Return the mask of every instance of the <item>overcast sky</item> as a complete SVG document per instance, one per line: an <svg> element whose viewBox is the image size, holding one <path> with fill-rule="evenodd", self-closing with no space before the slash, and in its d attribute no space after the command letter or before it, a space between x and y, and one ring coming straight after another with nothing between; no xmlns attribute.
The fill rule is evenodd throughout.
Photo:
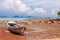
<svg viewBox="0 0 60 40"><path fill-rule="evenodd" d="M57 12L60 11L60 0L0 0L0 16L12 16L16 15L21 16L32 16L45 17L57 17Z"/></svg>

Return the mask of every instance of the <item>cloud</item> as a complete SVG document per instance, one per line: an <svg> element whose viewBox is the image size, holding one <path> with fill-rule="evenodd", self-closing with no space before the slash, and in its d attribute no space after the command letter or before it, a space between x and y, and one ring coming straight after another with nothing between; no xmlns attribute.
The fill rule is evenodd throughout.
<svg viewBox="0 0 60 40"><path fill-rule="evenodd" d="M57 11L55 9L51 9L51 15L56 15L57 13Z"/></svg>
<svg viewBox="0 0 60 40"><path fill-rule="evenodd" d="M1 3L0 4L2 9L14 10L15 11L22 12L26 12L30 10L30 7L29 7L25 4L21 1L23 0L6 0Z"/></svg>
<svg viewBox="0 0 60 40"><path fill-rule="evenodd" d="M53 13L57 12L53 9L50 11Z"/></svg>
<svg viewBox="0 0 60 40"><path fill-rule="evenodd" d="M42 13L46 13L48 11L42 8L35 8L35 12Z"/></svg>
<svg viewBox="0 0 60 40"><path fill-rule="evenodd" d="M35 1L27 3L27 5L33 6L35 7L39 7L48 8L46 9L51 8L60 8L60 0L39 0Z"/></svg>
<svg viewBox="0 0 60 40"><path fill-rule="evenodd" d="M22 14L33 15L38 16L39 15L40 17L40 14L45 15L49 15L47 16L52 15L56 15L57 14L56 10L59 11L60 9L60 0L0 0L0 10L3 9L1 10L9 12L13 11L15 15L15 13L16 11L17 16L18 15L20 14L17 14L18 13ZM1 13L1 12L0 11L0 13Z"/></svg>

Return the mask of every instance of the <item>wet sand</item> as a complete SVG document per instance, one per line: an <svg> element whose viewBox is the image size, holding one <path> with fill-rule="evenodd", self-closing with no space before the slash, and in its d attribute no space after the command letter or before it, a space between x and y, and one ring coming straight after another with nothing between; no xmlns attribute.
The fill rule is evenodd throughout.
<svg viewBox="0 0 60 40"><path fill-rule="evenodd" d="M26 33L25 31L24 35L21 35L13 34L7 30L8 28L6 24L2 25L4 24L0 24L0 40L60 40L60 24L56 23L48 24L43 23L45 24L34 23L36 24L24 24L27 28Z"/></svg>

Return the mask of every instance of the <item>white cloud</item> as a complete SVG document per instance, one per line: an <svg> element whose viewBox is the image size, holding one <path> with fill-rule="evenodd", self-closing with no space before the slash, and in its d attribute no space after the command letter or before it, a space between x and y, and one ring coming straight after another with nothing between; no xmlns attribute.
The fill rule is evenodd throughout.
<svg viewBox="0 0 60 40"><path fill-rule="evenodd" d="M48 11L42 8L35 8L35 12L42 13L46 13Z"/></svg>
<svg viewBox="0 0 60 40"><path fill-rule="evenodd" d="M56 15L56 10L55 9L51 9L51 15Z"/></svg>
<svg viewBox="0 0 60 40"><path fill-rule="evenodd" d="M50 11L53 13L55 13L55 10L53 9Z"/></svg>
<svg viewBox="0 0 60 40"><path fill-rule="evenodd" d="M0 4L2 9L9 9L20 12L26 12L30 10L30 7L29 7L25 4L21 1L23 0L6 0L1 3Z"/></svg>
<svg viewBox="0 0 60 40"><path fill-rule="evenodd" d="M27 12L27 15L31 15L32 16L36 14L34 10L29 10L31 11Z"/></svg>
<svg viewBox="0 0 60 40"><path fill-rule="evenodd" d="M35 1L27 3L28 5L38 7L49 8L60 8L60 0L39 0Z"/></svg>
<svg viewBox="0 0 60 40"><path fill-rule="evenodd" d="M5 1L0 1L0 11L1 9L5 10L9 10L10 12L10 10L16 12L17 13L18 12L22 13L23 11L25 13L26 11L27 15L40 15L42 15L40 14L45 15L53 15L57 14L56 11L56 10L60 10L60 0L26 0L28 1L24 0L3 0ZM23 2L24 2L24 3L23 4ZM30 9L30 7L31 7L31 8ZM35 9L35 7L36 7L36 8ZM38 7L39 7L39 8L38 9ZM41 9L41 7L42 7L42 8ZM34 9L34 10L33 11L33 9ZM48 10L45 10L46 9Z"/></svg>

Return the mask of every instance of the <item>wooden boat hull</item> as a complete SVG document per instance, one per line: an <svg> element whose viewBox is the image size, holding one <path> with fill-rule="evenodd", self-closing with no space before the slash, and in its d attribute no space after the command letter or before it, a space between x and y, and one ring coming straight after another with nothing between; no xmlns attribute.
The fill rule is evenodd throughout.
<svg viewBox="0 0 60 40"><path fill-rule="evenodd" d="M13 33L19 34L23 34L26 30L26 27L22 27L18 28L9 28L8 30Z"/></svg>

